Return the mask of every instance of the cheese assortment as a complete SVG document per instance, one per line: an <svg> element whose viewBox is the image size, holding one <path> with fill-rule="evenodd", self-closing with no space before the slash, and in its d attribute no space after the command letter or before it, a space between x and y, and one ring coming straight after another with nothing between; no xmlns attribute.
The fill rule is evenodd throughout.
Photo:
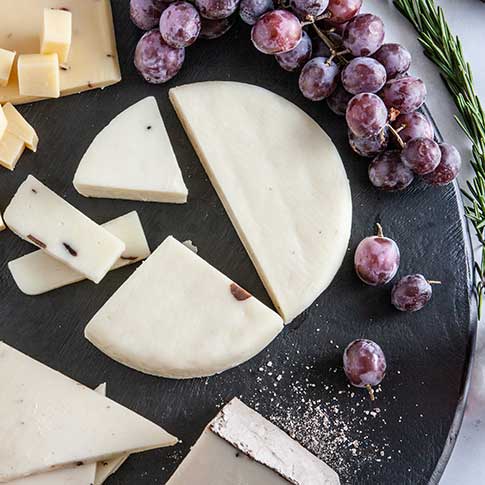
<svg viewBox="0 0 485 485"><path fill-rule="evenodd" d="M187 190L155 98L148 97L131 106L116 117L96 137L83 157L76 172L73 183L77 191L84 196L175 203L185 203L187 199Z"/></svg>
<svg viewBox="0 0 485 485"><path fill-rule="evenodd" d="M167 485L185 485L189 484L206 485L232 485L241 483L247 485L321 485L339 485L340 481L336 472L301 446L269 421L237 399L233 400L223 408L214 420L210 422L188 455L167 483Z"/></svg>
<svg viewBox="0 0 485 485"><path fill-rule="evenodd" d="M90 321L85 330L85 337L106 354L120 363L149 374L171 378L188 378L209 376L226 370L247 361L266 347L283 330L283 324L279 316L202 259L190 249L172 237L168 237L145 262L115 293Z"/></svg>
<svg viewBox="0 0 485 485"><path fill-rule="evenodd" d="M57 54L59 63L62 64L67 62L72 40L72 14L70 11L63 9L45 8L43 16L43 25L41 37L40 54Z"/></svg>
<svg viewBox="0 0 485 485"><path fill-rule="evenodd" d="M16 52L0 48L0 87L4 87L8 85L8 84L16 56Z"/></svg>
<svg viewBox="0 0 485 485"><path fill-rule="evenodd" d="M20 237L33 244L94 282L98 284L126 249L125 244L106 230L98 225L44 185L33 176L29 175L19 188L4 213L5 222L10 229Z"/></svg>
<svg viewBox="0 0 485 485"><path fill-rule="evenodd" d="M22 292L28 295L37 295L84 280L85 276L41 250L38 250L23 256L8 263L8 267L17 285ZM138 262L149 256L150 252L143 228L136 212L131 212L102 225L102 227L125 243L125 250L111 268L113 270Z"/></svg>

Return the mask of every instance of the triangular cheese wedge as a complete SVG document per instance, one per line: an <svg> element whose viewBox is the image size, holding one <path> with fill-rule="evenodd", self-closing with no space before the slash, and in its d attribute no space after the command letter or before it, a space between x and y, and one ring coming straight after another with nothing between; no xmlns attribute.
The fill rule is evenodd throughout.
<svg viewBox="0 0 485 485"><path fill-rule="evenodd" d="M0 441L0 483L58 468L97 462L117 455L174 445L178 440L155 424L130 410L34 360L4 343L0 343L0 380L1 384L0 401L0 436L9 437Z"/></svg>
<svg viewBox="0 0 485 485"><path fill-rule="evenodd" d="M116 117L97 135L85 154L80 163L74 178L74 186L79 193L88 197L94 197L175 203L183 203L187 201L187 190L164 124L154 97L148 97L131 106Z"/></svg>
<svg viewBox="0 0 485 485"><path fill-rule="evenodd" d="M171 378L187 378L208 376L223 371L247 361L268 345L282 329L283 325L280 317L173 237L168 237L118 290L93 318L87 326L85 332L86 338L114 360L146 373Z"/></svg>
<svg viewBox="0 0 485 485"><path fill-rule="evenodd" d="M204 167L278 311L288 323L306 309L329 285L337 272L346 253L350 235L352 206L349 183L340 156L331 140L315 121L294 104L263 88L235 82L202 82L170 89L170 98Z"/></svg>
<svg viewBox="0 0 485 485"><path fill-rule="evenodd" d="M21 139L29 149L35 152L37 149L39 139L37 134L33 128L11 103L7 103L3 106L3 110L8 122L7 131Z"/></svg>

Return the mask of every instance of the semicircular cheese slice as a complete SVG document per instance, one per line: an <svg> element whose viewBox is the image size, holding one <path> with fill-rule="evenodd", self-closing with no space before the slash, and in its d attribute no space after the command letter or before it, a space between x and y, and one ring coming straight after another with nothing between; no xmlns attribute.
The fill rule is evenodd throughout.
<svg viewBox="0 0 485 485"><path fill-rule="evenodd" d="M233 82L202 82L170 89L169 96L204 167L278 311L288 323L311 305L332 281L340 266L346 252L350 235L352 207L350 189L344 166L333 143L317 123L298 107L285 99L265 89L251 85Z"/></svg>
<svg viewBox="0 0 485 485"><path fill-rule="evenodd" d="M174 238L169 236L116 292L91 320L85 330L85 337L103 352L118 362L146 373L169 378L189 378L210 376L236 366L250 359L268 345L283 330L283 323L279 315L267 307Z"/></svg>

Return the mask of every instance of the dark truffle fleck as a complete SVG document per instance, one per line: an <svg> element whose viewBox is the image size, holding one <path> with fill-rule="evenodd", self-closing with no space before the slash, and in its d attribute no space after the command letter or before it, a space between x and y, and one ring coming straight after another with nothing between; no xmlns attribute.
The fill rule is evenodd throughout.
<svg viewBox="0 0 485 485"><path fill-rule="evenodd" d="M70 255L75 257L76 256L78 255L77 251L72 248L73 247L66 243L63 243L63 245L67 251L68 251Z"/></svg>

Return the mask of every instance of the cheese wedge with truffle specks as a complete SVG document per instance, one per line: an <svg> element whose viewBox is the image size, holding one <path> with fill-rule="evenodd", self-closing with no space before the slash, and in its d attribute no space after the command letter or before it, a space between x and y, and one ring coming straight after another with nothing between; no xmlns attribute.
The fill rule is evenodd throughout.
<svg viewBox="0 0 485 485"><path fill-rule="evenodd" d="M9 262L8 267L17 285L22 292L28 295L39 295L58 288L84 280L85 276L59 261L53 258L40 249ZM144 231L137 213L134 211L102 225L105 229L125 243L126 249L120 257L110 269L114 270L135 263L149 256L150 252Z"/></svg>
<svg viewBox="0 0 485 485"><path fill-rule="evenodd" d="M11 103L6 103L3 107L4 113L8 122L6 130L22 140L29 149L35 152L37 149L39 139L37 134L34 129Z"/></svg>
<svg viewBox="0 0 485 485"><path fill-rule="evenodd" d="M177 444L177 439L158 426L132 411L61 374L5 344L0 342L0 379L2 386L0 397L0 408L2 412L0 419L0 436L9 437L0 441L0 483L69 466L93 463L111 458L117 455L138 452Z"/></svg>
<svg viewBox="0 0 485 485"><path fill-rule="evenodd" d="M352 209L350 188L344 167L334 144L318 124L297 106L270 91L256 86L234 82L201 82L171 89L169 93L173 105L202 163L275 306L286 322L290 322L312 304L329 285L339 269L347 250L352 220Z"/></svg>
<svg viewBox="0 0 485 485"><path fill-rule="evenodd" d="M90 321L85 330L85 337L106 354L120 363L149 374L171 378L189 378L210 376L236 366L248 360L265 348L282 331L283 325L280 317L173 237L168 237L107 302Z"/></svg>
<svg viewBox="0 0 485 485"><path fill-rule="evenodd" d="M188 193L169 138L154 97L147 97L128 108L112 120L96 137L82 159L76 172L73 183L77 191L84 196L172 203L186 203Z"/></svg>
<svg viewBox="0 0 485 485"><path fill-rule="evenodd" d="M119 239L105 229L98 225L44 185L33 176L29 175L19 188L4 213L4 220L7 225L15 234L38 247L53 257L95 282L99 283L126 249L125 244Z"/></svg>
<svg viewBox="0 0 485 485"><path fill-rule="evenodd" d="M336 472L323 462L309 452L272 423L237 399L233 400L225 406L211 423L206 428L199 439L166 485L232 485L236 484L253 485L339 485L340 481Z"/></svg>

